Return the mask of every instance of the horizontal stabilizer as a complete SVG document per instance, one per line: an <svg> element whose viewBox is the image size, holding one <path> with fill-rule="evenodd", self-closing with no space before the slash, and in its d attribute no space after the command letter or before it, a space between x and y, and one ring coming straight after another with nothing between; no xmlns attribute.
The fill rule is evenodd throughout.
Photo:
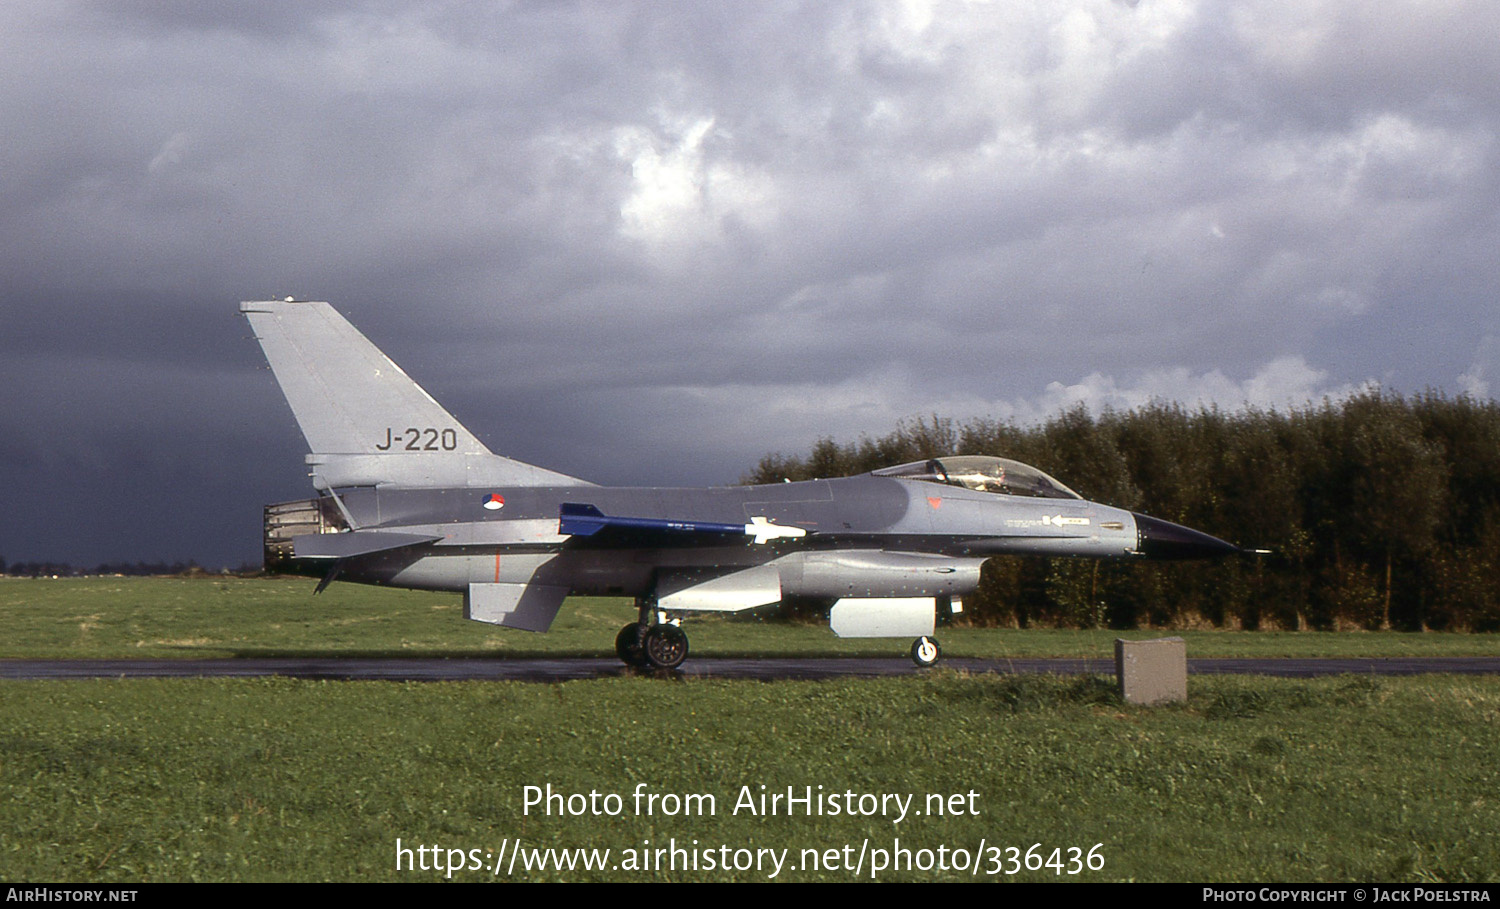
<svg viewBox="0 0 1500 909"><path fill-rule="evenodd" d="M579 503L563 503L560 508L559 533L572 536L591 537L606 529L615 529L636 535L645 534L691 534L752 537L755 543L762 544L772 539L803 537L807 532L801 528L775 524L760 516L753 517L750 524L676 520L668 519L612 516L603 514L595 505Z"/></svg>
<svg viewBox="0 0 1500 909"><path fill-rule="evenodd" d="M442 536L374 531L356 531L346 533L312 534L293 537L294 557L316 559L344 559L441 540Z"/></svg>

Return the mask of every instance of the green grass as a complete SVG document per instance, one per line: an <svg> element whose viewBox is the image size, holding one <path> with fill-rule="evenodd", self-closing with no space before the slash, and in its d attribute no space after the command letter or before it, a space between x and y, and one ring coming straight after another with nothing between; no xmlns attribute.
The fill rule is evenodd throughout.
<svg viewBox="0 0 1500 909"><path fill-rule="evenodd" d="M761 683L628 677L556 684L325 682L286 679L0 681L0 879L117 882L205 880L438 880L443 871L396 869L396 846L470 850L481 859L517 838L528 848L610 848L612 868L632 849L698 845L700 870L522 871L501 879L764 880L769 870L703 870L704 848L791 850L779 879L853 880L849 869L809 871L802 850L894 850L898 840L915 861L986 844L981 879L1228 881L1491 881L1499 870L1500 678L1192 678L1188 704L1154 709L1123 705L1100 677L967 676L942 670L891 679ZM0 580L3 657L322 655L606 655L631 608L622 600L570 599L551 635L529 635L463 621L457 596L338 585L316 599L302 580ZM1190 656L1343 656L1495 654L1493 635L1186 633ZM759 817L733 811L738 792L761 788L906 795L974 799L974 815ZM717 620L689 623L695 654L904 654L904 641L840 642L823 626ZM948 655L1110 657L1115 632L953 629L941 633ZM551 785L556 793L623 797L619 817L526 812L523 787ZM714 796L717 811L701 816L638 815L630 796L643 783L647 793ZM1035 843L1045 857L1103 855L1102 870L1010 872ZM886 868L880 879L970 879L958 871ZM488 873L464 869L454 879L488 880Z"/></svg>
<svg viewBox="0 0 1500 909"><path fill-rule="evenodd" d="M1000 847L1099 848L1104 868L1071 876L1047 869L989 878L1202 881L1491 881L1500 867L1500 769L1500 679L1194 679L1188 705L1153 709L1123 706L1102 679L939 673L923 677L808 683L669 682L642 677L567 683L342 683L272 680L5 682L0 692L0 879L111 882L198 880L434 880L442 871L396 871L396 843L493 852L509 837L535 848L609 847L616 863L628 847L686 845L787 849L795 866L803 849L912 849ZM787 818L732 813L738 791L761 787L916 795L975 795L976 815L948 816ZM551 786L559 793L622 795L620 817L526 813L523 786ZM762 880L768 871L516 872L501 879ZM707 794L718 801L712 816L638 816L629 797L639 782L656 794ZM965 879L964 873L901 869L881 879ZM780 879L850 880L853 872L798 870ZM484 880L488 873L464 870L455 879Z"/></svg>
<svg viewBox="0 0 1500 909"><path fill-rule="evenodd" d="M460 596L341 584L313 597L314 582L303 579L220 579L93 578L49 580L0 579L0 617L6 627L0 658L187 658L290 655L611 656L615 632L635 614L628 600L574 597L566 603L551 632L539 636L463 620ZM1051 656L1113 658L1113 639L1182 634L1192 657L1268 656L1303 657L1468 656L1500 654L1500 636L1456 634L1189 631L1185 632L1035 629L1029 630L952 627L939 630L945 655L994 658ZM687 622L694 656L816 655L885 656L905 654L904 642L884 640L839 641L824 625L729 619L700 619Z"/></svg>

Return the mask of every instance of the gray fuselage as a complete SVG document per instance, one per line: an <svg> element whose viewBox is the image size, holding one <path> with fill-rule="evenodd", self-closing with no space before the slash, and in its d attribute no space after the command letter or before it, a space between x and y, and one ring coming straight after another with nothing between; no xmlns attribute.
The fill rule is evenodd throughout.
<svg viewBox="0 0 1500 909"><path fill-rule="evenodd" d="M996 554L1111 557L1135 554L1139 546L1135 514L1081 499L1017 497L937 483L869 475L757 486L701 488L562 487L474 488L355 488L337 494L343 510L362 533L387 532L435 537L430 543L345 558L341 578L436 590L462 590L472 583L543 583L566 587L572 594L641 596L651 593L664 572L719 572L775 562L787 595L832 596L842 591L808 580L809 567L885 563L890 570L873 572L858 592L865 596L964 595L978 584L978 564ZM591 537L576 537L559 533L559 511L565 503L592 505L604 514L659 521L664 527L611 529ZM743 526L756 518L806 531L806 536L755 542L749 537L672 528L687 521ZM314 574L327 572L327 560L292 558L279 567Z"/></svg>

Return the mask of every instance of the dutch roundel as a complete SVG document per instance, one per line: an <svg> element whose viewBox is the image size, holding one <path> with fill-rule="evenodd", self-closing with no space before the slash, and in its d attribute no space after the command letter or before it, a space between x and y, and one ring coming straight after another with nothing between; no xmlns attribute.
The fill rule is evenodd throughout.
<svg viewBox="0 0 1500 909"><path fill-rule="evenodd" d="M485 509L490 510L498 510L504 506L504 497L497 493L490 493L484 497L482 504Z"/></svg>

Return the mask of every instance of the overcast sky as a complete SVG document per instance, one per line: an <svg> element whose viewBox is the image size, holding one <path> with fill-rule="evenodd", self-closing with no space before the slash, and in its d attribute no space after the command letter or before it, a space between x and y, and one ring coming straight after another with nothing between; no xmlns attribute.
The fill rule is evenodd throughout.
<svg viewBox="0 0 1500 909"><path fill-rule="evenodd" d="M210 567L259 561L260 505L310 495L297 429L236 306L239 300L288 296L331 301L498 453L600 482L657 485L734 483L768 452L804 453L818 437L880 436L918 414L1039 420L1075 402L1125 408L1157 398L1230 407L1297 405L1375 382L1398 392L1500 393L1499 5L1491 0L1081 0L930 3L241 3L13 1L0 4L0 473L4 484L0 555L9 561L197 560Z"/></svg>

